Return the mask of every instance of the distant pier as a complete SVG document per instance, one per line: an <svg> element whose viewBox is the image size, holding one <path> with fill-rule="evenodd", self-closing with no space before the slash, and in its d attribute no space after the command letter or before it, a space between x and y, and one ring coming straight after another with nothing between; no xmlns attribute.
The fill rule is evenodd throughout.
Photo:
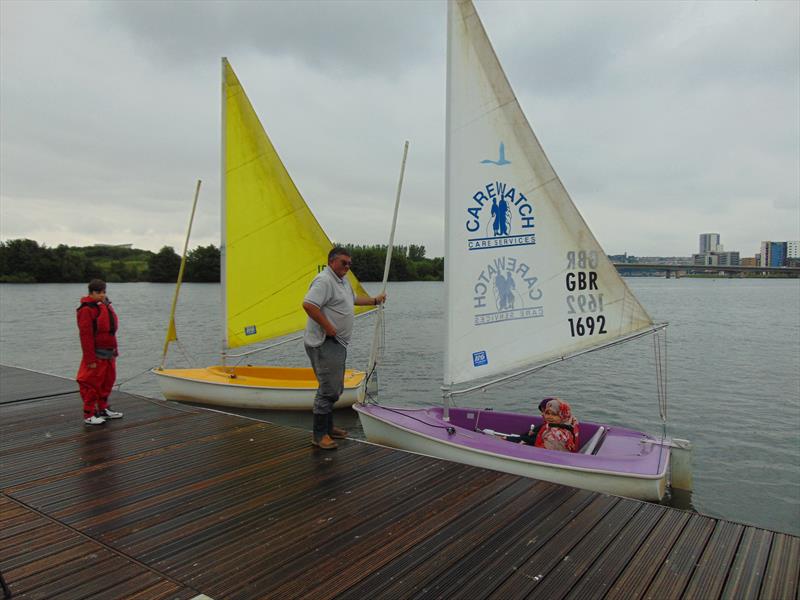
<svg viewBox="0 0 800 600"><path fill-rule="evenodd" d="M0 367L0 571L15 597L112 600L298 598L398 599L413 598L610 598L797 599L800 570L800 538L658 505L571 488L393 450L355 440L344 440L335 453L311 449L309 432L162 401L115 392L111 405L126 417L93 427L83 425L80 401L74 381L4 366Z"/></svg>

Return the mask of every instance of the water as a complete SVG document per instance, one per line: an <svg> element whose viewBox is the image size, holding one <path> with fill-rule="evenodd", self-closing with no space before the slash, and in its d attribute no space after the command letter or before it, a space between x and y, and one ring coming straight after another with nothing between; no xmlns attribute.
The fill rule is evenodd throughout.
<svg viewBox="0 0 800 600"><path fill-rule="evenodd" d="M629 278L628 284L657 321L668 321L668 435L690 439L694 446L694 492L690 503L701 513L800 535L800 280ZM549 368L527 379L460 400L460 404L529 412L543 395L567 397L579 419L608 422L660 434L652 340L647 338L615 348L590 354ZM385 334L386 348L380 372L380 397L384 403L418 406L439 402L442 372L444 287L439 283L390 283ZM0 362L73 378L80 356L74 311L85 284L4 285L0 285ZM156 381L145 371L159 363L173 286L165 284L109 284L109 294L121 319L119 377L124 391L160 398ZM213 284L184 284L176 322L182 344L191 355L191 363L172 345L168 365L195 366L218 363L221 337L219 285ZM363 369L367 360L373 320L369 317L359 320L348 360L349 366ZM303 366L308 363L300 342L292 342L257 357L256 362ZM310 429L310 415L250 412L246 414L287 425ZM363 438L356 416L350 410L338 412L337 422Z"/></svg>

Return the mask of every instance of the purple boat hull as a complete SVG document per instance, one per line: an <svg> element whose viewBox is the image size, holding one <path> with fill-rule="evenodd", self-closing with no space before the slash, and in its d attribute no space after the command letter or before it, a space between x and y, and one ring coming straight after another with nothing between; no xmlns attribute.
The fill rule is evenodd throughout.
<svg viewBox="0 0 800 600"><path fill-rule="evenodd" d="M586 422L580 424L581 449L576 453L555 451L512 443L482 431L487 430L507 434L519 434L527 431L532 423L541 423L541 417L490 410L451 408L449 421L444 421L442 407L411 409L358 404L353 407L358 413L368 441L435 457L596 491L645 500L659 501L665 493L670 451L669 446L646 434L628 429Z"/></svg>

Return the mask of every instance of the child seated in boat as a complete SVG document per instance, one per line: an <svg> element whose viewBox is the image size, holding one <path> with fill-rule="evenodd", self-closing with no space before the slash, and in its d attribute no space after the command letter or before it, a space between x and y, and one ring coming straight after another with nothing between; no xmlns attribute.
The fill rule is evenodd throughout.
<svg viewBox="0 0 800 600"><path fill-rule="evenodd" d="M572 415L570 406L567 402L556 397L550 397L543 400L539 405L539 409L542 415L543 421L541 425L532 424L528 432L517 436L503 436L506 440L516 443L536 446L552 450L562 451L577 452L579 445L579 427L578 422Z"/></svg>
<svg viewBox="0 0 800 600"><path fill-rule="evenodd" d="M545 399L540 405L544 422L542 427L537 436L534 445L552 450L577 452L579 445L579 426L578 422L571 413L571 408L567 402L559 398L554 397Z"/></svg>

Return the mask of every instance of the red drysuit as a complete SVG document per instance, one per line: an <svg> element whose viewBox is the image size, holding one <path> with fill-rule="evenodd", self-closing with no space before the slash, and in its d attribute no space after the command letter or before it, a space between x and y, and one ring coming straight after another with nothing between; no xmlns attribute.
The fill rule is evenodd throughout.
<svg viewBox="0 0 800 600"><path fill-rule="evenodd" d="M82 351L82 360L76 377L83 402L85 419L97 413L108 407L108 398L116 378L115 358L117 354L117 341L115 336L117 328L118 320L109 300L105 302L95 300L90 296L86 296L81 299L81 305L77 311L77 321ZM94 368L88 367L92 363L96 364ZM101 359L98 355L105 356Z"/></svg>

